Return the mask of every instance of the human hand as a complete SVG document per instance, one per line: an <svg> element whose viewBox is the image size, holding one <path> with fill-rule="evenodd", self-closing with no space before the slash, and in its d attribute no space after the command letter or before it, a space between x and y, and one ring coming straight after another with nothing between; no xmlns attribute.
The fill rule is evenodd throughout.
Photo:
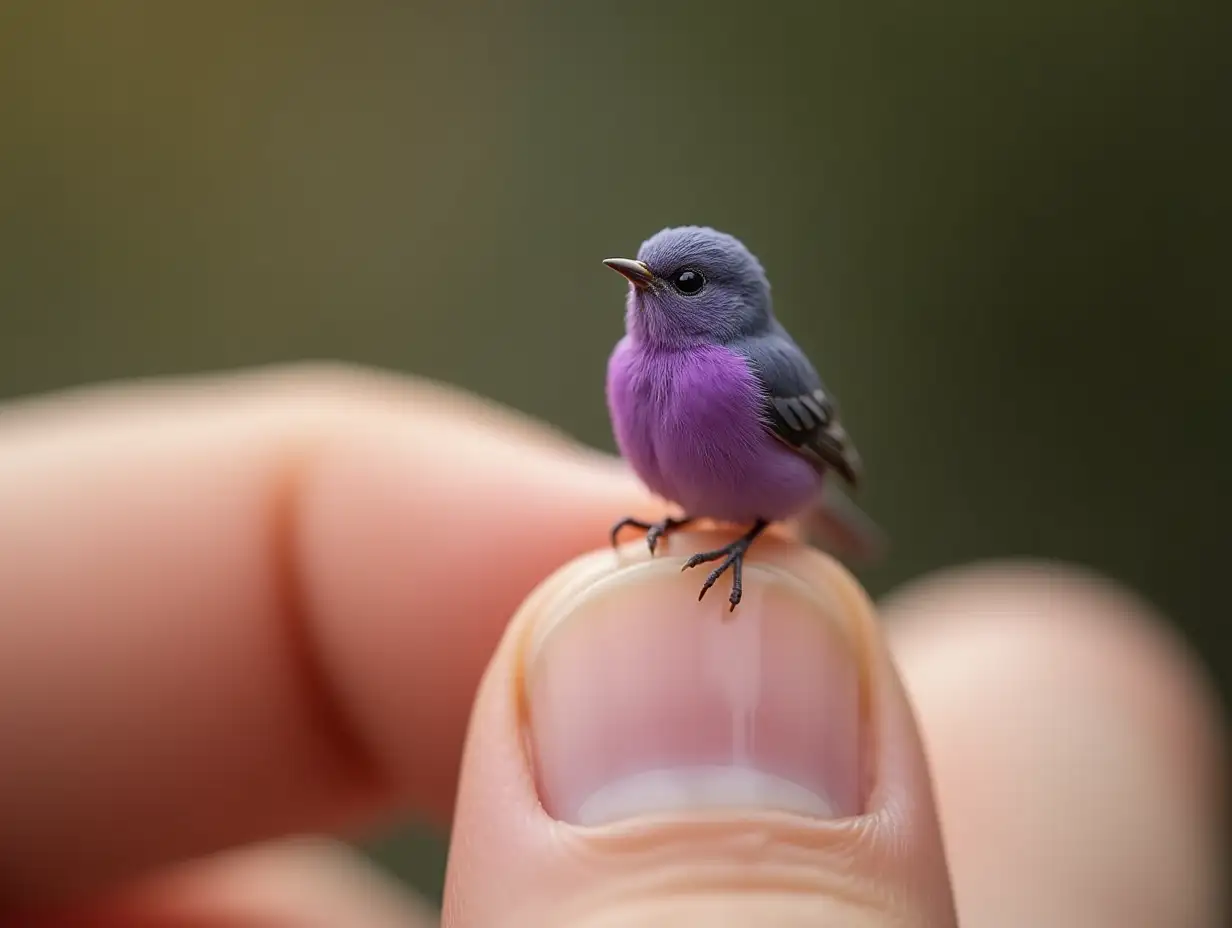
<svg viewBox="0 0 1232 928"><path fill-rule="evenodd" d="M617 556L600 549L616 516L659 511L620 467L522 419L436 387L339 370L297 369L166 385L113 388L16 405L0 415L0 922L23 925L380 926L433 924L435 916L330 840L279 838L291 834L350 834L405 808L447 824L455 807L444 919L446 926L791 925L955 925L954 900L966 926L1194 926L1215 924L1223 871L1218 853L1222 749L1215 705L1193 663L1142 603L1105 583L1062 568L1000 564L924 579L875 608L836 564L783 538L765 540L750 558L745 602L727 622L725 602L695 603L696 582L675 566L699 536L681 533L651 562L640 540ZM833 820L746 809L626 820L589 830L567 822L603 813L585 799L619 771L698 758L718 746L795 773L852 818ZM629 788L607 801L607 815L670 793Z"/></svg>

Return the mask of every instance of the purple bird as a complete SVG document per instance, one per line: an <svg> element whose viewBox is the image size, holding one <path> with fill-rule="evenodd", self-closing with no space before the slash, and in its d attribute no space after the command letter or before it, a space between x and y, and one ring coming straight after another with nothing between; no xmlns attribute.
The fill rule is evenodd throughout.
<svg viewBox="0 0 1232 928"><path fill-rule="evenodd" d="M610 258L603 262L629 280L625 334L610 357L607 376L608 403L618 447L649 489L683 509L684 516L651 523L626 517L612 528L612 543L626 526L645 530L651 554L665 534L703 518L752 526L730 545L692 555L684 569L719 560L701 588L700 599L728 568L732 569L731 610L741 600L743 558L767 525L812 511L821 515L861 552L868 551L870 528L851 504L821 496L826 473L833 469L854 487L862 469L856 449L840 423L836 406L808 359L773 314L769 281L760 263L738 239L707 227L666 228L643 243L636 259Z"/></svg>

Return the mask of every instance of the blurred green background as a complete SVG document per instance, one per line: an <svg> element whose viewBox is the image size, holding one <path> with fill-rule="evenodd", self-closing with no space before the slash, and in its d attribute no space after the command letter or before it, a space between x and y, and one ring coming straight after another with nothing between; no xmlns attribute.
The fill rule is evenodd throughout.
<svg viewBox="0 0 1232 928"><path fill-rule="evenodd" d="M0 398L88 382L316 357L339 358L438 377L491 395L610 449L602 386L605 357L622 330L622 283L599 264L667 224L708 223L742 236L770 270L779 311L836 392L870 470L861 500L892 536L892 558L863 578L877 594L921 572L977 558L1031 555L1080 561L1135 585L1176 619L1228 688L1229 648L1222 583L1231 559L1232 326L1228 296L1229 87L1225 43L1213 3L1176 2L780 4L726 2L514 5L81 3L5 3L0 35ZM399 833L375 845L379 858L432 892L440 885L440 842L419 833Z"/></svg>

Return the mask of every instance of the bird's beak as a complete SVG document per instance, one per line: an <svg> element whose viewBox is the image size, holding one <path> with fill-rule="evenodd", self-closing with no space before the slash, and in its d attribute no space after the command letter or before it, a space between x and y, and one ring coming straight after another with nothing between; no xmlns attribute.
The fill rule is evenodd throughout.
<svg viewBox="0 0 1232 928"><path fill-rule="evenodd" d="M640 289L648 289L655 280L655 276L648 266L643 262L636 260L624 258L610 258L603 261L605 265L625 277L636 287Z"/></svg>

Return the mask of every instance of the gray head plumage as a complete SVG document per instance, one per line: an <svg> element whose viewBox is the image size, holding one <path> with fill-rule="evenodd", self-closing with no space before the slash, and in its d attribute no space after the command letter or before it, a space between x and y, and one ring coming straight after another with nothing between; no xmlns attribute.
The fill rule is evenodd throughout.
<svg viewBox="0 0 1232 928"><path fill-rule="evenodd" d="M735 237L708 227L686 226L664 229L643 242L635 259L609 259L604 263L630 280L626 326L632 335L667 346L729 341L764 331L772 324L773 316L769 281L758 259Z"/></svg>

